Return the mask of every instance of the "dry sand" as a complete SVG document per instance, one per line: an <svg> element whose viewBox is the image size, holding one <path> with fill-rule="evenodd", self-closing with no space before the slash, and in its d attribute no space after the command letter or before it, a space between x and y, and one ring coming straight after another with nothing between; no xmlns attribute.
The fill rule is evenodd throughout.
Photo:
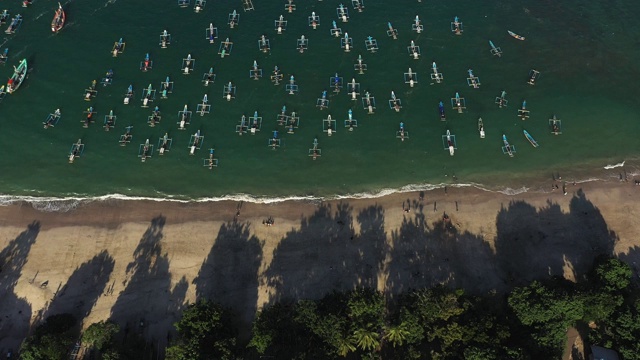
<svg viewBox="0 0 640 360"><path fill-rule="evenodd" d="M109 317L162 344L183 306L203 295L233 308L246 325L251 321L257 308L274 301L299 298L319 298L333 289L349 289L359 285L373 286L391 297L410 288L445 283L471 292L502 291L547 274L579 279L598 254L616 254L633 265L640 259L639 187L626 183L568 184L566 197L560 189L545 194L533 193L510 196L469 188L448 188L421 193L396 194L375 199L265 204L243 203L237 216L238 202L182 203L142 201L111 201L90 203L65 213L38 212L29 204L0 207L0 350L16 349L33 324L50 315L69 311L83 319L84 326ZM262 224L270 215L276 223L271 227ZM442 221L445 211L451 221Z"/></svg>

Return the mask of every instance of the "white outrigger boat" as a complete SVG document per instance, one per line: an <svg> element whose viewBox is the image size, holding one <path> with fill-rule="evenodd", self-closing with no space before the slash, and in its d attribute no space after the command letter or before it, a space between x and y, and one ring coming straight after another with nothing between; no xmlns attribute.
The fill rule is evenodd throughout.
<svg viewBox="0 0 640 360"><path fill-rule="evenodd" d="M216 75L213 67L211 67L208 72L204 73L202 79L204 86L208 86L209 84L214 82L216 78Z"/></svg>
<svg viewBox="0 0 640 360"><path fill-rule="evenodd" d="M141 162L146 162L147 158L151 158L153 155L153 145L151 145L149 139L146 139L145 143L139 145L139 150L138 157L142 158L141 159Z"/></svg>
<svg viewBox="0 0 640 360"><path fill-rule="evenodd" d="M277 33L277 34L281 34L285 31L287 27L288 21L283 19L285 18L281 14L277 20L274 20L274 27Z"/></svg>
<svg viewBox="0 0 640 360"><path fill-rule="evenodd" d="M120 136L119 143L120 146L126 146L126 144L130 143L132 139L132 130L133 126L127 126L125 129L125 133Z"/></svg>
<svg viewBox="0 0 640 360"><path fill-rule="evenodd" d="M239 25L239 15L236 10L232 10L234 11L228 15L228 24L232 30L233 28L234 30L235 26Z"/></svg>
<svg viewBox="0 0 640 360"><path fill-rule="evenodd" d="M195 155L195 151L200 149L204 140L204 136L201 133L199 129L194 135L191 135L189 142L188 148L190 149L190 155Z"/></svg>
<svg viewBox="0 0 640 360"><path fill-rule="evenodd" d="M562 134L562 123L560 119L559 120L555 114L554 114L552 118L549 119L549 127L552 134L557 135Z"/></svg>
<svg viewBox="0 0 640 360"><path fill-rule="evenodd" d="M155 107L150 116L148 116L147 121L150 127L155 127L155 125L160 123L162 118L160 110L158 106L155 106Z"/></svg>
<svg viewBox="0 0 640 360"><path fill-rule="evenodd" d="M114 128L116 124L117 116L115 115L114 114L113 110L110 110L110 113L104 117L103 127L105 131L109 131L113 128Z"/></svg>
<svg viewBox="0 0 640 360"><path fill-rule="evenodd" d="M503 139L503 143L502 150L503 154L507 154L511 157L513 157L516 151L516 150L515 146L510 145L507 139L506 135L503 134L502 139Z"/></svg>
<svg viewBox="0 0 640 360"><path fill-rule="evenodd" d="M231 81L226 85L224 86L223 91L223 98L227 100L228 101L232 101L230 100L235 99L236 91L236 87Z"/></svg>
<svg viewBox="0 0 640 360"><path fill-rule="evenodd" d="M294 130L299 128L300 123L300 118L294 110L289 117L288 115L288 119L287 124L285 124L287 131L288 134L294 134Z"/></svg>
<svg viewBox="0 0 640 360"><path fill-rule="evenodd" d="M449 151L450 155L450 156L454 156L455 150L457 149L456 138L454 134L453 136L447 128L445 135L442 135L443 145L444 145L444 149Z"/></svg>
<svg viewBox="0 0 640 360"><path fill-rule="evenodd" d="M96 89L97 84L97 80L93 80L90 86L86 89L85 90L84 100L87 101L91 101L91 99L96 97L98 92Z"/></svg>
<svg viewBox="0 0 640 360"><path fill-rule="evenodd" d="M310 148L308 152L308 156L312 157L313 160L316 160L318 156L319 158L321 155L321 150L319 147L318 139L316 138L314 138L314 140L312 144L312 148Z"/></svg>
<svg viewBox="0 0 640 360"><path fill-rule="evenodd" d="M400 122L398 131L396 131L396 138L402 139L401 140L403 143L404 141L404 140L409 138L409 134L408 131L405 130L405 127L403 122Z"/></svg>
<svg viewBox="0 0 640 360"><path fill-rule="evenodd" d="M215 152L215 148L210 148L209 151L209 157L205 159L203 159L203 167L208 167L211 171L213 168L218 166L218 159L214 157Z"/></svg>
<svg viewBox="0 0 640 360"><path fill-rule="evenodd" d="M398 33L397 29L396 29L392 26L391 22L388 22L388 29L386 33L387 33L388 37L392 37L395 40L397 40Z"/></svg>
<svg viewBox="0 0 640 360"><path fill-rule="evenodd" d="M12 20L10 24L6 30L5 31L6 34L14 34L20 27L23 21L22 15L18 14Z"/></svg>
<svg viewBox="0 0 640 360"><path fill-rule="evenodd" d="M79 121L84 124L83 125L84 128L88 128L91 123L95 122L95 121L94 117L97 116L97 113L91 105L87 110L83 112L84 119L83 119Z"/></svg>
<svg viewBox="0 0 640 360"><path fill-rule="evenodd" d="M160 35L159 41L159 45L164 49L168 47L171 43L171 35L167 30L163 30L163 31Z"/></svg>
<svg viewBox="0 0 640 360"><path fill-rule="evenodd" d="M17 90L21 85L26 77L28 69L27 59L23 59L16 68L14 66L14 73L7 83L6 88L6 92L11 94Z"/></svg>
<svg viewBox="0 0 640 360"><path fill-rule="evenodd" d="M282 139L279 138L279 132L276 130L275 129L272 133L272 138L270 139L268 139L268 146L272 148L272 150L276 150L278 148L282 145Z"/></svg>
<svg viewBox="0 0 640 360"><path fill-rule="evenodd" d="M327 115L329 116L323 120L323 132L327 133L328 136L332 136L332 134L336 132L337 128L336 126L337 124L336 120L332 119L331 115Z"/></svg>
<svg viewBox="0 0 640 360"><path fill-rule="evenodd" d="M160 137L158 143L157 147L159 154L160 155L164 155L164 153L170 151L172 144L172 138L168 138L168 133L164 133L166 134L162 137Z"/></svg>
<svg viewBox="0 0 640 360"><path fill-rule="evenodd" d="M204 9L206 5L206 0L195 0L194 8L194 12L197 13L198 13Z"/></svg>
<svg viewBox="0 0 640 360"><path fill-rule="evenodd" d="M530 134L525 130L523 130L523 133L525 137L531 144L531 145L535 148L539 146L538 144Z"/></svg>
<svg viewBox="0 0 640 360"><path fill-rule="evenodd" d="M410 69L409 67L408 72L404 73L404 80L405 84L409 84L410 87L414 87L414 85L418 83L418 74L413 72L411 68Z"/></svg>
<svg viewBox="0 0 640 360"><path fill-rule="evenodd" d="M481 117L478 120L478 129L481 140L485 138L485 133L483 121Z"/></svg>
<svg viewBox="0 0 640 360"><path fill-rule="evenodd" d="M352 4L353 8L359 12L363 12L365 7L364 6L364 0L352 0Z"/></svg>
<svg viewBox="0 0 640 360"><path fill-rule="evenodd" d="M130 84L124 96L123 103L123 104L128 105L133 97L134 97L134 94L133 85Z"/></svg>
<svg viewBox="0 0 640 360"><path fill-rule="evenodd" d="M206 28L206 39L210 41L208 42L211 44L213 44L218 37L218 31L217 27L215 27L213 23L210 23L208 28Z"/></svg>
<svg viewBox="0 0 640 360"><path fill-rule="evenodd" d="M258 111L255 111L253 116L249 116L250 130L251 134L254 135L259 131L261 130L262 121L262 117L258 115Z"/></svg>
<svg viewBox="0 0 640 360"><path fill-rule="evenodd" d="M192 115L192 111L188 110L188 108L186 104L183 109L183 110L178 112L178 117L179 121L177 123L179 126L179 130L186 130L186 126L190 124L190 122Z"/></svg>
<svg viewBox="0 0 640 360"><path fill-rule="evenodd" d="M56 109L54 112L49 114L46 119L42 124L43 124L44 129L46 129L50 127L54 127L57 124L61 117L61 113L60 109Z"/></svg>
<svg viewBox="0 0 640 360"><path fill-rule="evenodd" d="M221 42L219 49L218 54L223 58L230 55L233 48L233 41L232 43L228 37L224 40L226 41Z"/></svg>
<svg viewBox="0 0 640 360"><path fill-rule="evenodd" d="M492 55L499 57L501 57L502 53L502 51L500 47L496 47L492 41L490 39L489 44L491 48L490 51Z"/></svg>
<svg viewBox="0 0 640 360"><path fill-rule="evenodd" d="M114 43L112 50L112 56L117 58L118 54L122 54L124 51L127 43L123 42L123 38L120 38L119 41L115 42Z"/></svg>
<svg viewBox="0 0 640 360"><path fill-rule="evenodd" d="M308 17L308 25L314 29L315 31L320 24L320 17L314 12L310 13L312 14Z"/></svg>
<svg viewBox="0 0 640 360"><path fill-rule="evenodd" d="M451 31L456 35L462 35L463 31L463 24L456 15L454 18L454 21L451 22Z"/></svg>
<svg viewBox="0 0 640 360"><path fill-rule="evenodd" d="M349 131L353 131L358 125L358 121L357 120L353 118L353 113L352 109L349 109L348 112L348 120L347 118L344 122L344 127L349 129Z"/></svg>
<svg viewBox="0 0 640 360"><path fill-rule="evenodd" d="M200 113L200 116L204 116L206 114L210 113L211 106L208 102L208 97L205 93L201 103L197 104L196 113Z"/></svg>
<svg viewBox="0 0 640 360"><path fill-rule="evenodd" d="M1 12L3 13L0 13L0 25L4 25L9 19L10 15L8 11L6 9Z"/></svg>
<svg viewBox="0 0 640 360"><path fill-rule="evenodd" d="M72 144L70 151L69 150L68 161L69 163L73 163L75 159L80 157L83 154L85 146L80 138L76 143Z"/></svg>
<svg viewBox="0 0 640 360"><path fill-rule="evenodd" d="M2 53L0 53L0 63L1 65L5 65L8 59L8 57L9 49L7 48L6 47Z"/></svg>
<svg viewBox="0 0 640 360"><path fill-rule="evenodd" d="M287 2L284 7L284 10L288 12L289 13L294 13L292 12L296 10L296 5L292 2L295 0L287 0Z"/></svg>
<svg viewBox="0 0 640 360"><path fill-rule="evenodd" d="M183 58L181 68L184 75L188 75L194 71L196 59L192 58L191 54L188 54L186 58Z"/></svg>
<svg viewBox="0 0 640 360"><path fill-rule="evenodd" d="M349 13L348 8L347 8L342 4L340 4L336 9L338 18L344 23L348 22L349 18Z"/></svg>

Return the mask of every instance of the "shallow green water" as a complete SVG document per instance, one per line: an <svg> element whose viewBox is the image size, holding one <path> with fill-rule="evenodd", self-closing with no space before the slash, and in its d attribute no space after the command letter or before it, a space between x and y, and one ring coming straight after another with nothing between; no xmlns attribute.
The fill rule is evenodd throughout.
<svg viewBox="0 0 640 360"><path fill-rule="evenodd" d="M392 2L368 0L364 13L356 13L350 5L351 21L337 24L354 39L354 50L346 54L329 32L339 1L296 1L297 9L292 15L283 11L285 1L256 2L256 11L242 12L241 1L219 2L210 0L202 14L178 7L175 1L72 1L63 4L67 12L67 24L61 33L53 36L49 28L55 7L41 0L28 9L7 5L12 15L20 12L26 20L17 34L0 36L11 54L7 65L0 69L0 76L10 77L13 65L26 56L32 69L23 86L0 104L0 141L5 151L0 160L0 191L6 195L69 196L94 196L117 193L132 196L216 197L241 193L264 197L325 196L367 193L414 184L450 183L454 173L460 183L476 183L492 189L531 187L557 170L586 177L602 175L601 166L636 159L640 152L637 95L640 26L631 16L640 10L640 3L631 0L608 2L606 7L592 2L516 1L462 1L455 3L401 0ZM366 115L360 101L353 103L345 92L331 96L329 110L319 111L314 104L336 71L348 81L353 77L378 100L376 115ZM168 74L176 83L169 100L155 99L164 116L161 125L151 128L145 123L151 109L140 108L139 92L151 82L156 89ZM173 139L173 148L166 156L155 155L143 165L138 157L138 145L148 138L153 145L167 131ZM186 104L193 109L206 92L213 111L203 117L195 115L188 131L177 131L177 113ZM242 114L249 116L257 109L264 118L260 134L238 136L234 129ZM288 76L294 74L301 92L293 97L267 79L275 64ZM111 68L115 73L114 85L101 89L93 102L83 102L83 90ZM293 136L275 123L283 104L300 115L302 124ZM85 154L72 165L67 163L68 148L80 137L86 145ZM188 155L188 138L199 128L205 137L204 146L195 156ZM441 137L448 128L457 138L458 149L452 158L443 146ZM85 130L81 125L82 113L90 104L98 111L97 122ZM56 127L44 130L41 123L56 107L62 109L62 119ZM458 114L448 105L457 90L466 99L467 113ZM328 113L338 122L338 132L329 138L322 131L322 120ZM220 163L212 172L201 165L209 147L214 147ZM547 119L554 113L563 120L563 135L550 135ZM194 75L180 75L181 61L189 52L196 61ZM230 57L222 59L217 55L220 40L228 37L235 43ZM446 80L432 86L428 80L431 62L436 61ZM222 98L223 85L230 80L237 85L237 98L229 103ZM351 107L360 127L351 133L340 126ZM119 119L114 130L105 133L101 121L112 108ZM266 146L272 130L280 130L284 145L274 152ZM501 153L503 132L518 149L514 159ZM126 125L133 125L134 140L126 148L117 145ZM220 38L211 46L204 35L210 21L218 27ZM392 89L402 101L403 109L397 114L386 105ZM313 162L307 155L314 137L318 138L323 157ZM249 69L255 59L266 74L260 81L249 80ZM410 67L419 75L419 84L412 88L403 82L403 74ZM483 83L478 90L466 85L467 69L471 67ZM122 36L127 50L117 58L110 57L111 45ZM150 52L155 68L143 74L138 67L146 52ZM200 77L214 65L218 80L205 88ZM281 13L289 23L284 35L275 34L274 21ZM456 14L464 24L464 35L454 36L449 25ZM267 55L258 50L258 38L263 33L270 39L272 51ZM380 50L372 55L365 50L364 39L370 35L377 39ZM157 44L162 29L167 29L174 39L167 50ZM421 47L421 60L412 60L406 49L412 39ZM353 64L360 53L369 67L364 75L355 74ZM532 116L526 122L517 118L517 110L525 98ZM500 110L493 102L502 89L508 92L509 106ZM137 97L129 106L121 103L128 85L133 83ZM231 30L227 24L227 15L235 9L240 13L240 26ZM309 50L301 55L295 49L300 34L309 38ZM421 35L410 30L414 15L419 15L426 29ZM403 143L394 137L401 120L411 137ZM315 32L307 24L312 10L320 16L322 22ZM447 122L439 122L437 104L441 99L447 106ZM399 30L398 41L385 36L387 20ZM525 83L530 69L542 72L536 86ZM489 39L502 49L504 55L498 59L489 53ZM525 128L541 145L534 150L521 133ZM483 117L487 138L478 138L477 117ZM520 42L507 35L508 29L527 37Z"/></svg>

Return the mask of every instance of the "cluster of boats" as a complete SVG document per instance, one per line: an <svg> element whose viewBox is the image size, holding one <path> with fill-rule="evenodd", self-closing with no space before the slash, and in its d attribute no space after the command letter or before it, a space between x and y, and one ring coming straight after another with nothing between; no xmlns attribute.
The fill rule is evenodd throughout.
<svg viewBox="0 0 640 360"><path fill-rule="evenodd" d="M14 66L14 73L8 80L6 85L0 87L0 101L4 98L5 94L12 94L18 90L26 78L28 73L28 63L26 58L20 61L17 66ZM18 31L23 21L22 15L18 14L9 21L10 17L8 10L4 9L0 15L0 25L9 24L5 32L7 34L13 34ZM57 33L63 28L66 20L66 15L62 6L59 2L58 7L55 12L51 25L52 32ZM0 64L4 64L8 61L9 49L6 47L0 56ZM22 2L24 7L31 5L31 1L26 0Z"/></svg>
<svg viewBox="0 0 640 360"><path fill-rule="evenodd" d="M344 85L351 100L361 100L363 109L372 115L376 108L376 98L368 91L362 91L355 79L348 83L337 73L330 78L329 85L333 93L340 93ZM337 25L341 22L346 24L350 19L349 8L341 4L336 9L337 19L331 22L330 35L340 39L340 48L349 53L354 47L353 39ZM14 69L14 73L5 86L0 87L0 101L5 94L12 94L22 85L28 73L27 59L22 59ZM262 120L257 111L248 120L243 116L235 131L241 135L248 132L255 134L261 130ZM282 113L277 115L278 125L285 126L287 133L293 134L300 124L300 118L293 111L290 116L283 105ZM13 17L5 9L0 15L0 25L9 24L4 33L11 34L17 32L24 20L20 14ZM63 29L67 15L59 2L51 23L51 31L56 34ZM457 148L456 136L447 128L442 137L443 148L453 157ZM138 156L143 163L154 155L154 144L147 140L139 146ZM190 123L192 112L186 106L178 114L178 130L185 130ZM191 156L202 147L204 137L199 130L191 137L188 147ZM155 99L156 91L150 83L148 88L142 90L142 108L150 107ZM451 108L461 114L466 110L465 98L457 91L451 99ZM166 132L158 141L155 149L161 156L171 149L172 141ZM84 150L84 144L80 138L69 150L69 163L81 156ZM182 61L181 73L187 75L193 73L196 60L189 54ZM409 57L415 61L421 58L421 49L414 39L406 46ZM392 89L388 102L389 108L396 112L401 112L403 102ZM434 61L430 69L431 84L441 84L445 79ZM337 131L336 121L329 115L323 121L323 132L330 136ZM278 130L274 130L266 145L274 150L284 144ZM467 83L470 88L477 89L481 86L480 78L471 69L467 69ZM58 108L43 121L44 128L54 127L62 116ZM218 54L223 58L230 55L233 48L233 43L228 38L220 44ZM160 83L159 93L164 99L172 92L173 82L167 76L166 81ZM328 109L330 100L328 91L323 90L315 105L321 110ZM208 43L215 43L218 37L218 29L211 22L205 30ZM456 16L451 23L451 33L460 37L464 32L463 22ZM83 126L87 127L95 121L97 113L91 105L84 113ZM223 98L228 101L235 99L236 86L230 81L223 89ZM211 106L206 94L201 102L194 111L202 116L210 112ZM404 82L412 87L418 84L418 74L410 68L404 75ZM287 22L281 14L273 23L276 34L283 34L287 28ZM265 33L258 38L258 50L268 54L271 49L269 40ZM364 41L366 50L373 54L379 50L378 41L369 35ZM513 157L517 149L502 134L502 152ZM203 166L211 169L218 165L213 147L203 161ZM145 72L153 70L153 60L148 52L140 62L140 70ZM125 52L126 44L121 37L113 46L111 53L114 58ZM348 118L344 120L344 127L351 131L358 127L358 121L353 116L353 111L349 109ZM562 133L560 120L554 115L549 121L550 132L557 135ZM367 70L367 65L360 54L353 65L353 70L363 75ZM111 111L105 117L103 128L108 131L116 126L116 115ZM147 123L152 127L161 122L160 108L156 105ZM250 79L257 80L262 78L262 70L255 60L249 72ZM284 89L291 95L298 94L298 85L293 74ZM132 141L132 126L127 126L118 143L124 146ZM308 155L314 160L321 156L318 138L314 139ZM159 42L160 48L167 48L171 43L171 34L163 29ZM296 49L302 54L308 49L309 39L302 35L297 41ZM96 80L85 91L85 100L90 101L98 94ZM204 87L215 81L216 75L212 67L202 76ZM229 16L228 24L232 29L240 25L240 14L234 10ZM410 138L404 122L400 122L396 137L402 141ZM270 77L274 85L279 85L284 76L277 65ZM313 12L308 18L311 29L320 28L320 16ZM421 34L425 28L417 15L411 27L413 32ZM99 83L104 86L112 85L114 73L110 69ZM386 34L394 40L398 39L398 30L388 21ZM527 83L535 86L540 75L537 70L531 70ZM135 95L131 84L124 95L124 105L129 104ZM489 40L491 55L502 57L502 49ZM206 0L195 0L193 8L197 14L206 7ZM351 0L353 9L363 13L365 3L361 0ZM507 106L506 91L496 98L496 104L501 108ZM517 115L525 121L529 116L525 100ZM445 106L441 100L437 106L441 121L446 121ZM480 138L485 139L484 121L478 118L478 129ZM285 8L290 14L297 9L293 0L287 0ZM539 146L531 134L523 130L524 136L533 147ZM243 0L244 11L254 10L250 0ZM508 35L523 42L525 37L508 30ZM191 7L191 0L178 0L178 6ZM0 64L8 60L8 48L0 56Z"/></svg>

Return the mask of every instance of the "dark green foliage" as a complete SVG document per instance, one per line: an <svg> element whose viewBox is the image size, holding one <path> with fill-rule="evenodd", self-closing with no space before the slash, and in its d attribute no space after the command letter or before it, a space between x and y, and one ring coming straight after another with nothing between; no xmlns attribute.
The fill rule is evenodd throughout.
<svg viewBox="0 0 640 360"><path fill-rule="evenodd" d="M183 313L181 320L175 326L178 332L178 338L173 345L168 348L166 359L171 360L184 360L211 359L228 360L235 359L236 336L227 311L217 304L208 301L203 299L189 306Z"/></svg>
<svg viewBox="0 0 640 360"><path fill-rule="evenodd" d="M48 317L44 323L37 327L33 335L26 339L21 347L20 352L21 359L26 360L63 360L67 358L75 340L70 333L76 323L76 319L71 314L59 314Z"/></svg>
<svg viewBox="0 0 640 360"><path fill-rule="evenodd" d="M566 335L566 330L584 317L584 304L583 299L575 294L569 293L557 286L551 287L535 281L530 285L522 288L515 288L508 297L508 304L517 316L521 323L530 327L533 338L538 346L543 349L551 355L556 355L562 348Z"/></svg>
<svg viewBox="0 0 640 360"><path fill-rule="evenodd" d="M598 261L595 266L595 274L599 283L606 292L615 292L625 290L630 284L632 276L632 271L629 265L615 258L606 258Z"/></svg>
<svg viewBox="0 0 640 360"><path fill-rule="evenodd" d="M113 340L113 337L119 332L120 328L118 325L110 321L100 321L100 322L92 324L83 332L82 339L83 345L94 348L98 350L103 350L110 346Z"/></svg>

